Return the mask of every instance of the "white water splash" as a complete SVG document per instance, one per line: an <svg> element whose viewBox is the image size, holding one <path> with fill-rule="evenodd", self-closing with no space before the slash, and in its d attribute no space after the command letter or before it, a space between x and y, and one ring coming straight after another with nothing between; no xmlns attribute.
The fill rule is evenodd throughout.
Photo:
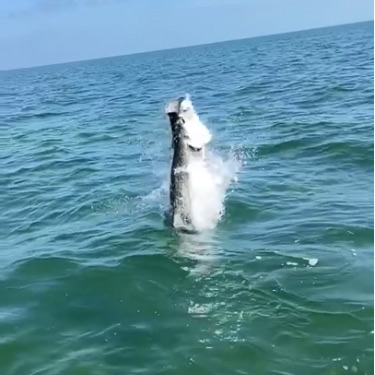
<svg viewBox="0 0 375 375"><path fill-rule="evenodd" d="M242 161L240 157L230 152L226 156L222 156L213 150L207 150L205 160L194 160L189 164L188 169L190 175L189 182L189 187L190 199L192 204L191 211L191 217L195 228L200 232L214 229L225 213L225 200L230 186L237 181L237 177L241 167ZM160 180L160 186L141 198L141 200L144 204L153 205L158 204L161 209L164 213L169 211L170 164L166 169L161 172L159 168L153 172Z"/></svg>
<svg viewBox="0 0 375 375"><path fill-rule="evenodd" d="M223 216L225 211L225 200L228 189L231 183L236 180L237 174L240 168L240 164L239 160L229 158L225 159L211 151L207 152L205 160L195 160L190 163L188 167L189 175L189 187L191 206L191 217L195 228L199 231L214 229L217 224Z"/></svg>

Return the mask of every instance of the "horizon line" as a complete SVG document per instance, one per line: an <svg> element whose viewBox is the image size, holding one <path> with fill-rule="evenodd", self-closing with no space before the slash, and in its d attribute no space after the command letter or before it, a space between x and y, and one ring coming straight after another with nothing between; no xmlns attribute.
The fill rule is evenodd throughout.
<svg viewBox="0 0 375 375"><path fill-rule="evenodd" d="M196 44L173 47L163 48L161 49L133 52L123 54L107 56L95 57L84 59L78 60L74 60L52 63L15 68L4 69L0 69L0 73L13 71L29 69L40 68L51 66L69 64L107 59L138 55L151 53L167 51L178 49L183 49L216 44L238 41L252 39L262 38L280 35L284 35L302 32L332 28L344 26L354 25L364 23L374 22L374 18L369 20L365 20L347 23L308 28L309 29L302 29L270 34L263 34L240 38L222 40L200 44Z"/></svg>

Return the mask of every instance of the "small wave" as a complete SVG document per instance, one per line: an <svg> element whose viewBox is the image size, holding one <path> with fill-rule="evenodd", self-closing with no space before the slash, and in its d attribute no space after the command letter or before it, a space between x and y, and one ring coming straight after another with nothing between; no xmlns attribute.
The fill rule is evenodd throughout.
<svg viewBox="0 0 375 375"><path fill-rule="evenodd" d="M16 115L12 115L7 119L12 122L16 121L20 121L34 119L46 119L54 117L59 117L63 116L72 115L73 111L61 111L57 112L49 112L29 113L20 113Z"/></svg>
<svg viewBox="0 0 375 375"><path fill-rule="evenodd" d="M345 141L335 142L330 142L321 143L316 145L312 145L305 147L304 152L308 155L315 155L326 156L330 158L337 159L348 164L353 164L358 166L369 167L373 167L374 161L374 148L373 144L362 142Z"/></svg>
<svg viewBox="0 0 375 375"><path fill-rule="evenodd" d="M262 157L282 153L292 152L296 153L301 157L326 157L342 161L343 162L364 167L372 167L374 162L373 156L374 150L374 145L367 142L339 141L334 142L330 141L322 141L317 137L307 137L305 138L293 139L271 144L259 145L259 156Z"/></svg>
<svg viewBox="0 0 375 375"><path fill-rule="evenodd" d="M259 154L261 157L263 156L275 154L279 153L283 153L289 151L293 151L306 148L310 143L307 139L292 139L294 140L283 141L278 143L261 145L259 147Z"/></svg>

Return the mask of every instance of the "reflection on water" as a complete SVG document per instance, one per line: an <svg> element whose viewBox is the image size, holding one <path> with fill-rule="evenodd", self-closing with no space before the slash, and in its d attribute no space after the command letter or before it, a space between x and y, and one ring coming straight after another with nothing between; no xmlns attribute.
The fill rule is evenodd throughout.
<svg viewBox="0 0 375 375"><path fill-rule="evenodd" d="M203 232L201 233L179 233L177 241L177 256L186 258L194 261L192 266L189 270L190 275L207 275L214 266L218 263L220 255L220 249L219 242L215 237L215 232Z"/></svg>

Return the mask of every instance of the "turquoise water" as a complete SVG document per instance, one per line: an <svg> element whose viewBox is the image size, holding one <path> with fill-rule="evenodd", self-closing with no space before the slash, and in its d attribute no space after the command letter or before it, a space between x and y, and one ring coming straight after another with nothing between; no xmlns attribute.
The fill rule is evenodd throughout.
<svg viewBox="0 0 375 375"><path fill-rule="evenodd" d="M373 22L340 27L115 58L5 72L0 72L0 204L0 375L167 374L189 375L270 374L294 375L373 374L373 165ZM163 212L166 206L170 147L169 127L163 112L166 102L189 92L199 114L214 134L213 147L222 157L241 160L242 168L227 194L225 215L213 233L177 235L164 223Z"/></svg>

